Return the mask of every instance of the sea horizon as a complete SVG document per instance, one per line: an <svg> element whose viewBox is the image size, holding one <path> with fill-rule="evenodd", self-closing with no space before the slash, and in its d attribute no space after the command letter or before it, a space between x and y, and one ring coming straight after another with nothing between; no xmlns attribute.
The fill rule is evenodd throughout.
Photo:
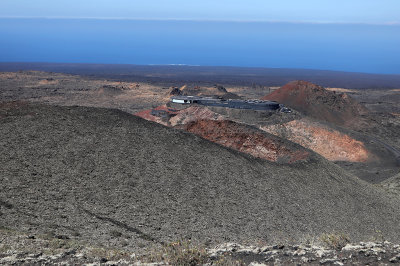
<svg viewBox="0 0 400 266"><path fill-rule="evenodd" d="M39 62L62 63L116 64L155 65L222 66L230 67L281 68L319 70L383 74L400 74L400 24L324 23L254 21L168 20L69 18L4 18L0 19L0 33L3 37L0 41L0 62Z"/></svg>

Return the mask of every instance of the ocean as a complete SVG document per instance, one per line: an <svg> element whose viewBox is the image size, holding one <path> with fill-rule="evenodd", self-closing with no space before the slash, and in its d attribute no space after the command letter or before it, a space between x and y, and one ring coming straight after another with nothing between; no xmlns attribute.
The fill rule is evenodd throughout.
<svg viewBox="0 0 400 266"><path fill-rule="evenodd" d="M93 19L4 19L0 20L0 62L51 62L74 63L100 63L154 65L179 64L191 65L296 68L334 70L375 73L400 74L400 25L334 24L319 24L262 22L176 21L115 20Z"/></svg>

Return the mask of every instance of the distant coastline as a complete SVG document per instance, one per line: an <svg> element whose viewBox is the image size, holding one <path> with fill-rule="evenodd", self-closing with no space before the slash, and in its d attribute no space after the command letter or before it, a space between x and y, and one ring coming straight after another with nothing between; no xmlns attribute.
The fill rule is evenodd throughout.
<svg viewBox="0 0 400 266"><path fill-rule="evenodd" d="M121 81L149 82L176 86L176 84L222 84L238 86L280 86L288 82L295 80L304 80L320 84L326 87L333 87L363 89L370 89L383 88L396 89L400 88L400 75L386 74L375 74L351 72L322 70L277 68L247 67L217 66L162 65L106 64L74 63L51 63L29 62L0 62L0 72L6 72L27 71L31 70L72 74Z"/></svg>

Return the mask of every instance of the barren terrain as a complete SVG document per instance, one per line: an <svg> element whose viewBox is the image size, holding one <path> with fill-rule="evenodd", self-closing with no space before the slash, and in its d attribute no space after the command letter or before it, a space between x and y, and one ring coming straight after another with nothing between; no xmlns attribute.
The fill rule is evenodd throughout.
<svg viewBox="0 0 400 266"><path fill-rule="evenodd" d="M272 163L228 149L190 134L164 127L116 110L98 109L79 107L57 107L22 103L4 107L1 130L3 151L1 156L2 190L1 198L2 226L35 234L46 234L65 235L95 244L105 243L109 246L119 246L124 238L130 247L151 242L162 243L184 238L214 243L225 241L253 242L258 240L271 241L279 239L299 241L307 235L317 236L323 232L337 231L346 232L356 241L375 236L375 230L381 230L388 239L396 240L400 231L398 220L398 202L385 195L383 191L360 180L312 152L306 160L290 164ZM110 232L115 230L122 233L123 238L116 238Z"/></svg>
<svg viewBox="0 0 400 266"><path fill-rule="evenodd" d="M313 150L331 160L352 173L370 182L378 183L396 174L400 163L400 139L398 135L400 131L400 121L399 92L395 89L381 90L369 90L332 88L327 89L305 82L297 83L302 87L301 94L289 92L298 85L291 83L282 89L278 87L258 86L213 85L200 83L196 86L177 82L175 86L165 87L160 83L132 82L111 80L57 73L49 73L34 71L27 71L18 73L6 72L0 73L0 96L3 101L21 100L71 106L75 105L99 107L116 108L170 126L187 123L199 119L226 119L254 126L281 137L288 139ZM270 114L256 111L224 110L226 108L214 108L197 107L193 109L182 110L167 117L151 115L151 110L158 106L162 109L183 109L176 106L165 106L173 91L184 94L190 93L200 95L217 95L231 97L253 98L272 97L279 94L282 99L277 99L294 109L292 114ZM330 138L326 145L326 132L331 132L336 138ZM287 127L282 125L293 125L295 119L302 122L295 122L302 127ZM360 143L354 151L354 145L349 143ZM289 136L296 131L295 137Z"/></svg>
<svg viewBox="0 0 400 266"><path fill-rule="evenodd" d="M397 243L400 236L399 218L400 118L400 101L398 88L372 89L324 87L302 81L292 82L284 86L257 86L231 82L216 84L200 81L147 81L133 76L123 79L55 73L35 71L0 72L0 140L2 149L0 155L0 263L84 263L112 261L119 264L149 261L169 260L164 255L181 247L180 241L190 241L199 251L205 262L213 263L221 260L240 260L247 264L253 261L272 263L352 263L399 262L400 258ZM184 106L167 102L172 94L216 95L224 98L275 99L292 109L291 113L231 109L222 107ZM166 253L148 257L156 249ZM340 247L333 245L338 240L345 242ZM370 243L348 243L359 241L375 241Z"/></svg>

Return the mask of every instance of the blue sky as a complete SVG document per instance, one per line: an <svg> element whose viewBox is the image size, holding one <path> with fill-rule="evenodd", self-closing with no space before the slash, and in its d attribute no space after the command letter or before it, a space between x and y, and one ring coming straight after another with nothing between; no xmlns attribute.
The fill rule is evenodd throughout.
<svg viewBox="0 0 400 266"><path fill-rule="evenodd" d="M57 17L80 18L92 17L101 18L159 19L182 19L205 20L228 20L251 21L255 20L270 21L328 23L354 23L385 24L400 23L400 0L282 0L278 1L264 0L203 0L199 1L185 0L96 0L0 0L0 17Z"/></svg>

